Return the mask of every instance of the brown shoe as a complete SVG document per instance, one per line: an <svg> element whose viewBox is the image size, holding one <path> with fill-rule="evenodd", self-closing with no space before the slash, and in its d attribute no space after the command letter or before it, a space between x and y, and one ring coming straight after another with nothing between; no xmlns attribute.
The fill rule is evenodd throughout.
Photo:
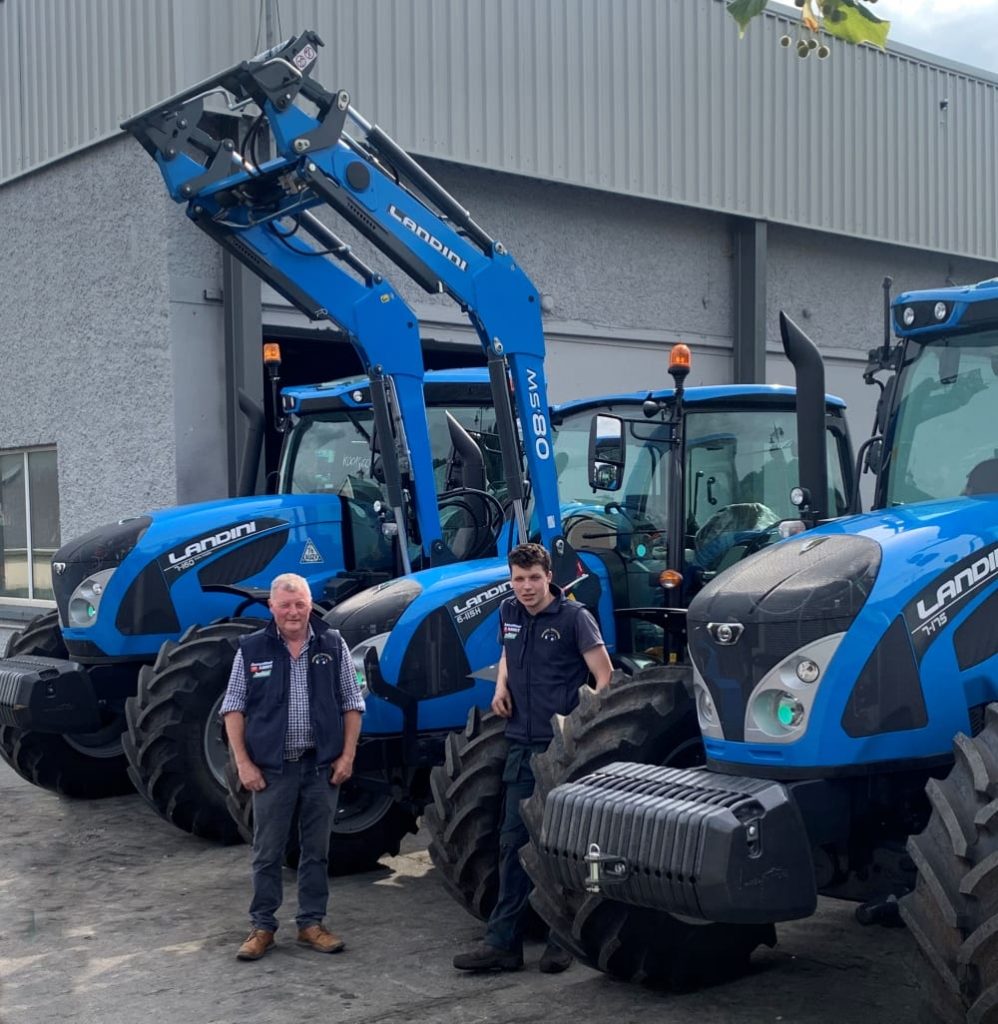
<svg viewBox="0 0 998 1024"><path fill-rule="evenodd" d="M321 953L336 953L342 951L345 945L344 940L329 931L321 924L315 924L299 930L297 940L300 945L307 946Z"/></svg>
<svg viewBox="0 0 998 1024"><path fill-rule="evenodd" d="M242 944L237 953L237 959L247 961L260 959L274 944L274 933L263 929L253 928L247 938Z"/></svg>

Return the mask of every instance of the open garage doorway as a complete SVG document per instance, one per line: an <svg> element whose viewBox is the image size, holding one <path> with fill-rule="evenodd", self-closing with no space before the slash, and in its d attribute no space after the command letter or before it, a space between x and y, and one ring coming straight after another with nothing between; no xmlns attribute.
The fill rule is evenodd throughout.
<svg viewBox="0 0 998 1024"><path fill-rule="evenodd" d="M361 362L352 346L341 332L297 330L284 327L276 329L264 327L263 336L265 342L278 342L281 348L280 387L314 384L364 374ZM427 370L486 365L485 357L480 345L445 342L429 338L422 338L424 365ZM270 399L270 383L266 369L262 368L266 427L264 461L268 490L273 490L282 439L275 426L273 404Z"/></svg>

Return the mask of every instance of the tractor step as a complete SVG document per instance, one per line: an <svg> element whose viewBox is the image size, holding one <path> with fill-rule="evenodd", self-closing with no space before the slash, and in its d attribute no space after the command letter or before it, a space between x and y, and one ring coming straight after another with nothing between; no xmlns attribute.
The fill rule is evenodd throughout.
<svg viewBox="0 0 998 1024"><path fill-rule="evenodd" d="M569 890L595 892L615 900L708 921L736 923L762 923L806 917L816 909L816 890L810 845L800 813L789 791L778 782L726 775L702 769L675 769L617 762L569 784L553 788L546 802L539 849L552 876Z"/></svg>

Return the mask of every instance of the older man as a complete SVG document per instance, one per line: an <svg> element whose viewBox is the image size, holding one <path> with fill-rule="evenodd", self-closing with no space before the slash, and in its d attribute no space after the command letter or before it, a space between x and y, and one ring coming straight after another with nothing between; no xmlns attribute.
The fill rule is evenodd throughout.
<svg viewBox="0 0 998 1024"><path fill-rule="evenodd" d="M241 960L258 960L273 946L282 895L282 865L294 814L298 810L301 855L298 868L298 942L319 952L334 953L344 949L344 941L324 928L328 897L327 859L331 819L335 812L339 786L351 777L364 706L350 655L338 632L311 618L312 598L306 579L290 572L274 578L268 602L274 621L240 640L221 712L241 784L252 793L254 824L252 860L253 894L250 911L252 929L236 955Z"/></svg>

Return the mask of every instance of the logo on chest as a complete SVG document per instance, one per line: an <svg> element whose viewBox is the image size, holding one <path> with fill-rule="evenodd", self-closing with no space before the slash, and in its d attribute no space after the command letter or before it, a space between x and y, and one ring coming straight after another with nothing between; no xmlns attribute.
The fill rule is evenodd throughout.
<svg viewBox="0 0 998 1024"><path fill-rule="evenodd" d="M311 658L312 664L319 666L329 665L332 661L332 656L323 652L321 652L316 654Z"/></svg>
<svg viewBox="0 0 998 1024"><path fill-rule="evenodd" d="M556 628L548 627L541 634L541 640L548 642L555 642L561 639L561 634Z"/></svg>
<svg viewBox="0 0 998 1024"><path fill-rule="evenodd" d="M503 642L515 640L521 630L521 624L507 622L503 624L502 632Z"/></svg>
<svg viewBox="0 0 998 1024"><path fill-rule="evenodd" d="M270 677L273 667L273 660L268 661L256 662L250 663L248 670L250 677L254 680L262 680Z"/></svg>

